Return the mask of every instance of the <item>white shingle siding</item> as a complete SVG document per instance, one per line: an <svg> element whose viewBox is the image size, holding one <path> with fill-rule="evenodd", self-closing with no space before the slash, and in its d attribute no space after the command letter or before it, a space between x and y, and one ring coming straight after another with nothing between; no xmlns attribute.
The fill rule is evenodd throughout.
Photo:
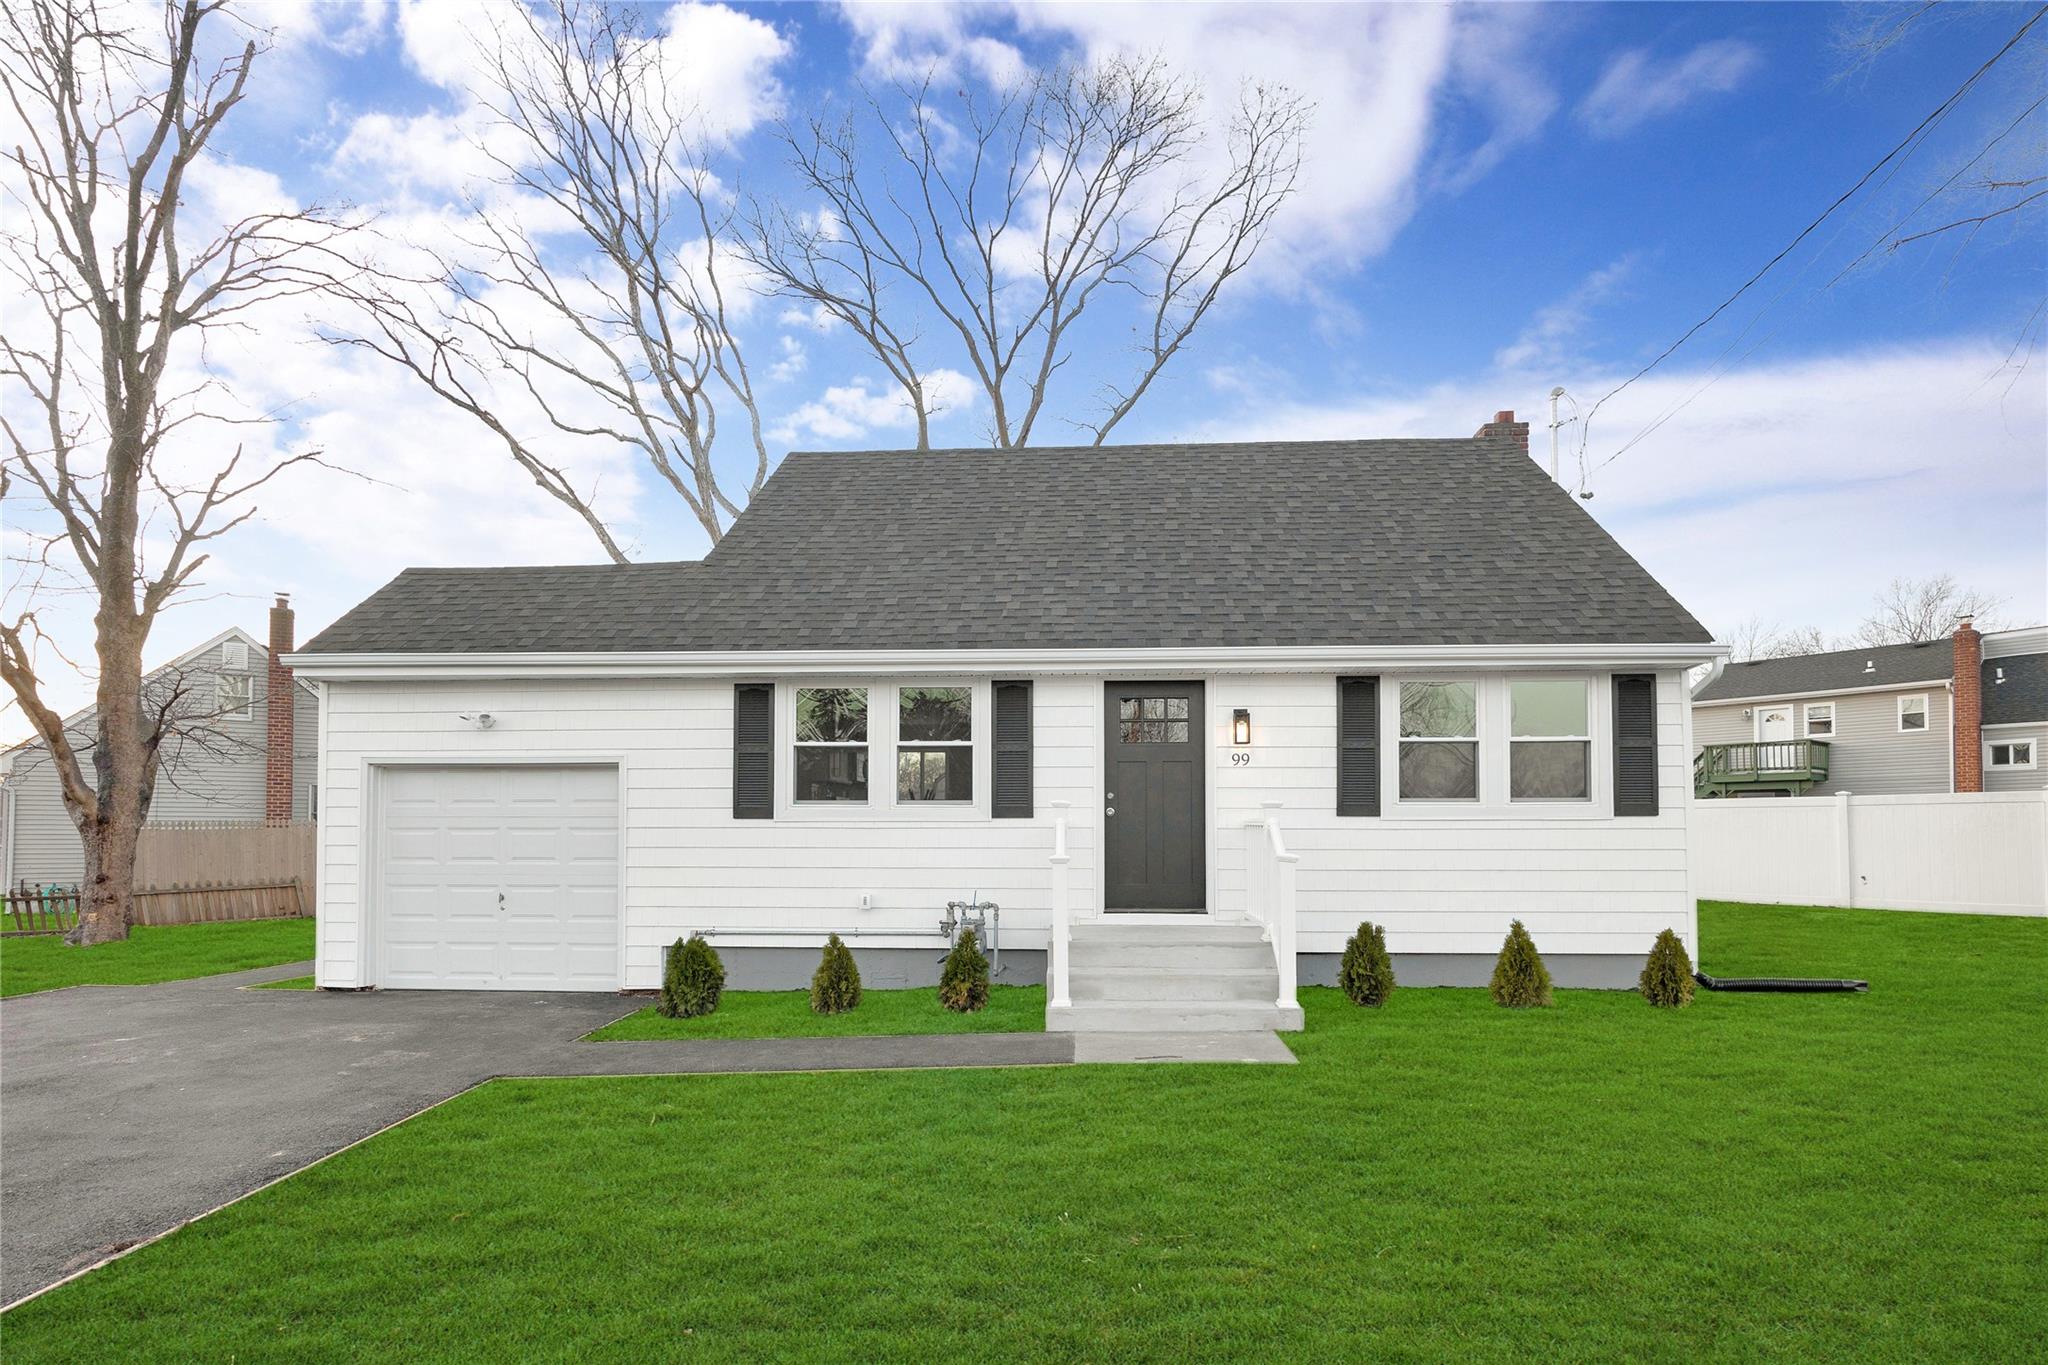
<svg viewBox="0 0 2048 1365"><path fill-rule="evenodd" d="M1793 709L1795 738L1806 735L1805 709L1807 701L1833 702L1835 721L1830 741L1830 781L1813 789L1814 796L1848 790L1861 796L1952 791L1951 695L1945 684L1936 682L1888 691L1766 701L1746 700L1693 705L1694 746L1755 741L1755 721L1743 713L1764 707L1788 704ZM1925 731L1901 732L1898 727L1900 696L1926 696L1929 722Z"/></svg>
<svg viewBox="0 0 2048 1365"><path fill-rule="evenodd" d="M1004 947L1043 948L1048 933L1053 802L1069 802L1074 911L1092 915L1100 905L1103 676L1074 674L1034 677L1035 817L1025 820L894 815L735 821L732 815L732 683L641 679L327 682L321 837L319 982L330 987L374 984L365 920L366 831L376 819L364 787L374 764L450 760L621 762L624 767L623 986L656 986L662 948L687 930L764 931L760 943L812 944L828 930L859 931L863 945L930 946L944 902L975 892L1001 905ZM1497 809L1457 818L1338 818L1334 813L1336 690L1332 674L1212 677L1208 683L1211 910L1241 911L1245 894L1243 820L1274 800L1300 861L1301 950L1333 953L1364 917L1387 923L1391 947L1402 953L1492 953L1518 915L1548 952L1640 954L1666 925L1695 942L1686 863L1688 752L1680 675L1659 675L1661 814L1619 821L1594 810L1562 820ZM1232 767L1227 733L1233 707L1251 708L1259 738L1251 765ZM496 724L482 731L459 716L488 710ZM778 748L777 790L791 780ZM1596 744L1591 761L1611 765L1611 752Z"/></svg>

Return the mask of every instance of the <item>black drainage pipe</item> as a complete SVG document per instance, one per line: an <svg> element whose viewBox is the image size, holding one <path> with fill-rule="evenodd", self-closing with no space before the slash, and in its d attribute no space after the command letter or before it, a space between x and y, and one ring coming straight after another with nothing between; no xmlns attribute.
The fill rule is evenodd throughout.
<svg viewBox="0 0 2048 1365"><path fill-rule="evenodd" d="M1709 991L1792 993L1829 993L1868 992L1869 984L1866 980L1840 979L1755 978L1718 978L1696 971L1695 980Z"/></svg>

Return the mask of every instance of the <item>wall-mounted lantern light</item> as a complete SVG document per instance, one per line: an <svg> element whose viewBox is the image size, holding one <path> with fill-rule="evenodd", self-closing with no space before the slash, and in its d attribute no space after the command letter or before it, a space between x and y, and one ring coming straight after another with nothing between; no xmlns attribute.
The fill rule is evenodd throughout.
<svg viewBox="0 0 2048 1365"><path fill-rule="evenodd" d="M1251 722L1249 709L1238 708L1233 711L1232 734L1232 742L1234 746L1248 746L1251 742Z"/></svg>

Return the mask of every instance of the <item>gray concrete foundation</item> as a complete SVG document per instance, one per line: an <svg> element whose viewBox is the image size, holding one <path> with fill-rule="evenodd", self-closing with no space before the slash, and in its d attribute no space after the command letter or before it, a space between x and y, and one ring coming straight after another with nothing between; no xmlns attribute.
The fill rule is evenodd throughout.
<svg viewBox="0 0 2048 1365"><path fill-rule="evenodd" d="M1391 955L1398 986L1484 987L1489 985L1496 959L1494 954L1396 954ZM1635 990L1647 955L1545 954L1543 959L1557 987ZM1299 957L1299 980L1302 985L1335 986L1341 953L1302 953Z"/></svg>
<svg viewBox="0 0 2048 1365"><path fill-rule="evenodd" d="M727 990L807 990L820 962L821 950L816 947L719 946L713 941L726 971ZM881 948L850 945L864 988L889 989L936 986L946 949L942 943L929 948ZM1043 950L1005 950L1001 953L1001 972L991 974L992 985L1041 985L1045 982L1046 954Z"/></svg>

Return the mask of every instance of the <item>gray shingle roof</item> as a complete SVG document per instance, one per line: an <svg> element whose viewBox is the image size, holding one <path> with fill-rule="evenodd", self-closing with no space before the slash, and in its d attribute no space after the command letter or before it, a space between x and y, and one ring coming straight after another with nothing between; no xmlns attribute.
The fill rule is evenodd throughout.
<svg viewBox="0 0 2048 1365"><path fill-rule="evenodd" d="M2005 656L1984 661L1982 668L1983 724L1989 725L2048 721L2048 653ZM1996 681L2002 668L2005 681Z"/></svg>
<svg viewBox="0 0 2048 1365"><path fill-rule="evenodd" d="M1477 438L848 453L791 453L712 554L700 563L406 571L309 643L303 652L699 651L1708 642L1710 635L1565 492L1510 442Z"/></svg>
<svg viewBox="0 0 2048 1365"><path fill-rule="evenodd" d="M1953 643L1946 637L1935 641L1853 649L1729 664L1719 678L1695 698L1701 702L1793 695L1899 684L1938 682L1950 678L1953 670Z"/></svg>

